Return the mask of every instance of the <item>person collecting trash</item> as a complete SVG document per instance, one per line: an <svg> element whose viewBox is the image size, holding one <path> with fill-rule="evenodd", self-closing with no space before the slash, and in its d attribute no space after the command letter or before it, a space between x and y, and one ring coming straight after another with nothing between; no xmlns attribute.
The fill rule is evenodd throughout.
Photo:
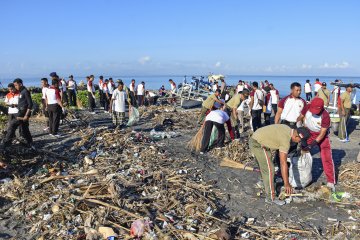
<svg viewBox="0 0 360 240"><path fill-rule="evenodd" d="M237 139L238 137L239 139L240 135L239 128L237 120L238 119L238 115L237 110L240 105L242 102L243 101L247 99L250 93L249 90L245 89L242 90L244 91L239 92L232 97L226 104L228 111L230 111L230 116L231 124L234 129L234 131Z"/></svg>
<svg viewBox="0 0 360 240"><path fill-rule="evenodd" d="M298 119L299 121L303 121L305 126L309 131L311 135L307 142L309 150L319 145L320 150L320 154L323 167L327 180L327 186L333 191L335 191L335 170L330 141L329 135L330 121L330 117L329 113L325 110L324 105L323 99L319 98L314 98L302 111Z"/></svg>
<svg viewBox="0 0 360 240"><path fill-rule="evenodd" d="M276 196L276 191L274 178L275 176L274 164L271 158L271 151L275 150L279 150L280 154L280 163L281 173L284 183L285 191L288 195L293 193L293 189L289 182L289 177L287 161L288 152L290 148L290 142L294 142L299 143L300 141L303 148L307 147L307 139L309 139L310 135L309 131L304 127L293 129L284 124L275 124L260 128L254 132L249 141L250 151L255 157L259 165L261 174L265 188L266 196L265 202L280 205L285 205L284 201L275 198Z"/></svg>
<svg viewBox="0 0 360 240"><path fill-rule="evenodd" d="M198 121L198 122L200 125L203 121L206 115L213 109L215 101L216 102L220 104L220 105L224 105L224 101L223 103L220 99L219 101L219 97L221 94L221 90L219 89L217 89L214 93L209 96L202 104L202 107Z"/></svg>
<svg viewBox="0 0 360 240"><path fill-rule="evenodd" d="M113 120L113 124L117 127L122 127L125 123L125 106L127 100L130 109L131 105L131 101L126 92L123 88L124 88L124 84L121 81L118 85L117 89L115 89L112 95L111 101L110 104L110 108L109 110L113 117L112 120Z"/></svg>
<svg viewBox="0 0 360 240"><path fill-rule="evenodd" d="M204 154L204 153L207 149L209 145L211 135L213 127L214 126L217 128L218 132L218 137L214 144L217 148L221 148L224 146L225 136L225 129L224 124L226 124L231 138L233 140L235 139L233 130L229 116L223 109L219 110L216 110L212 111L206 116L204 130L202 139L201 146L200 154Z"/></svg>

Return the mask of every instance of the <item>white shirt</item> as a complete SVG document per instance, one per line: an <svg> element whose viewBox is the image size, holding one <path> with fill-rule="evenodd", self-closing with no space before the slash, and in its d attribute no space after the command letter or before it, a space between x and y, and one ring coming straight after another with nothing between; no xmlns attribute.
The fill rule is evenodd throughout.
<svg viewBox="0 0 360 240"><path fill-rule="evenodd" d="M149 97L155 97L156 95L156 94L150 91L148 93Z"/></svg>
<svg viewBox="0 0 360 240"><path fill-rule="evenodd" d="M61 87L60 88L62 92L66 92L66 82L63 78L60 82L61 82Z"/></svg>
<svg viewBox="0 0 360 240"><path fill-rule="evenodd" d="M137 87L137 95L144 95L145 91L144 86L143 84L139 84Z"/></svg>
<svg viewBox="0 0 360 240"><path fill-rule="evenodd" d="M88 81L87 84L87 91L92 93L96 92L95 91L94 85L92 81Z"/></svg>
<svg viewBox="0 0 360 240"><path fill-rule="evenodd" d="M305 89L305 93L311 93L312 92L311 88L311 84L309 83L305 83L304 87Z"/></svg>
<svg viewBox="0 0 360 240"><path fill-rule="evenodd" d="M57 89L53 87L51 87L47 89L46 94L47 101L48 105L53 104L58 104L58 102L56 101L61 99L60 95L60 91Z"/></svg>
<svg viewBox="0 0 360 240"><path fill-rule="evenodd" d="M244 87L243 85L237 85L237 93L241 91L243 91Z"/></svg>
<svg viewBox="0 0 360 240"><path fill-rule="evenodd" d="M318 91L322 86L322 84L320 83L315 83L314 86L314 91L317 92L318 92Z"/></svg>
<svg viewBox="0 0 360 240"><path fill-rule="evenodd" d="M135 90L134 87L136 87L131 84L133 83L130 83L129 88L131 92L135 92Z"/></svg>
<svg viewBox="0 0 360 240"><path fill-rule="evenodd" d="M218 86L214 84L212 87L212 91L215 92L218 88Z"/></svg>
<svg viewBox="0 0 360 240"><path fill-rule="evenodd" d="M127 98L126 91L124 90L120 91L117 89L116 88L113 92L112 96L113 102L113 110L117 112L125 112L125 105Z"/></svg>
<svg viewBox="0 0 360 240"><path fill-rule="evenodd" d="M259 99L260 100L264 101L264 95L262 91L258 89L254 92L254 101L253 105L252 110L258 110L262 109L262 107L259 103Z"/></svg>
<svg viewBox="0 0 360 240"><path fill-rule="evenodd" d="M70 90L74 90L76 85L76 82L73 80L69 80L68 83L68 89Z"/></svg>
<svg viewBox="0 0 360 240"><path fill-rule="evenodd" d="M315 132L320 132L321 128L322 117L311 113L310 111L307 111L304 118L304 123L305 125L310 131Z"/></svg>
<svg viewBox="0 0 360 240"><path fill-rule="evenodd" d="M19 93L14 94L8 93L5 98L5 100L4 102L8 105L10 105L8 108L8 114L17 114L19 111L17 107L11 107L11 105L16 105L18 105L19 95Z"/></svg>
<svg viewBox="0 0 360 240"><path fill-rule="evenodd" d="M107 85L108 90L107 88L109 94L113 94L114 90L114 88L112 84L113 83L109 81Z"/></svg>
<svg viewBox="0 0 360 240"><path fill-rule="evenodd" d="M46 92L48 89L48 87L43 87L42 90L42 99L46 99Z"/></svg>
<svg viewBox="0 0 360 240"><path fill-rule="evenodd" d="M225 111L219 110L213 110L206 116L205 121L211 121L216 122L220 124L224 124L225 122L229 120L229 116L228 115Z"/></svg>
<svg viewBox="0 0 360 240"><path fill-rule="evenodd" d="M274 89L275 90L270 90L271 97L271 101L268 101L272 103L270 104L277 104L278 102L279 97L278 94L278 90Z"/></svg>
<svg viewBox="0 0 360 240"><path fill-rule="evenodd" d="M103 90L103 86L104 82L103 80L99 79L99 90Z"/></svg>
<svg viewBox="0 0 360 240"><path fill-rule="evenodd" d="M174 84L171 84L171 93L174 94L176 93L176 88L177 90L175 82Z"/></svg>
<svg viewBox="0 0 360 240"><path fill-rule="evenodd" d="M300 115L302 110L306 104L306 102L301 98L297 98L291 97L290 95L284 98L280 101L278 106L283 109L282 113L281 114L281 120L285 120L289 122L296 123L297 121L297 119Z"/></svg>

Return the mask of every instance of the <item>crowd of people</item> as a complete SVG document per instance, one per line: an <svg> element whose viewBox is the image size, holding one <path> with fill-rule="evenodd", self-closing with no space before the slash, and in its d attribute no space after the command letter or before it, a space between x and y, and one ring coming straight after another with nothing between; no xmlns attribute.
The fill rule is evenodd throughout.
<svg viewBox="0 0 360 240"><path fill-rule="evenodd" d="M327 186L334 192L336 183L334 162L332 158L329 131L331 125L329 112L325 109L329 106L331 92L326 88L327 84L316 79L314 86L314 98L312 94L310 81L307 80L304 87L306 95L306 100L301 98L302 85L296 81L290 85L290 94L280 99L280 95L274 84L267 81L263 83L252 82L251 86L240 80L235 89L236 93L230 98L223 94L224 89L215 82L212 87L213 93L203 103L198 122L204 126L204 130L200 154L204 154L208 148L210 136L213 127L217 128L218 136L214 144L215 148L223 148L225 139L225 132L224 123L228 128L231 140L239 139L240 133L244 131L244 116L248 114L250 118L252 134L249 140L250 149L256 158L259 164L264 186L267 194L267 201L280 205L286 203L275 198L275 172L274 162L278 165L284 184L284 188L287 194L291 194L294 190L290 185L289 180L287 159L289 154L300 149L307 152L316 147L320 149L321 160L327 181ZM333 96L333 101L338 101L338 113L340 117L340 125L338 136L341 142L349 141L346 127L351 106L351 94L353 87L350 83L342 94L337 86L333 92L338 91ZM271 153L276 150L275 158L271 160ZM226 82L222 81L222 85L226 86ZM270 116L274 116L273 121Z"/></svg>
<svg viewBox="0 0 360 240"><path fill-rule="evenodd" d="M211 86L212 93L203 101L198 123L204 125L204 130L200 154L204 154L208 149L213 128L217 128L218 134L213 145L218 148L223 148L225 140L225 123L232 140L240 139L240 135L245 132L246 124L245 118L250 118L250 126L252 134L249 141L251 150L259 163L263 180L269 201L282 204L275 199L274 175L274 161L270 157L270 151L277 150L275 162L280 168L286 192L290 194L293 190L288 181L286 160L289 153L297 149L300 141L301 148L308 151L315 147L319 147L322 162L328 184L331 189L335 189L335 170L331 152L331 146L329 138L330 116L326 109L330 102L331 93L326 87L326 82L321 83L317 78L314 85L314 97L312 94L310 81L306 81L304 88L306 95L306 100L301 98L302 87L300 83L295 82L290 85L290 94L280 99L280 94L273 83L267 81L250 83L240 80L235 87L228 87L223 78L220 87L216 81ZM146 90L144 81L137 84L133 78L127 87L120 78L115 84L112 78L104 79L103 75L99 77L98 85L94 83L95 77L91 75L86 78L86 87L89 111L95 115L96 102L98 98L103 112L112 113L113 125L122 127L125 123L126 105L130 108L142 106L152 98L169 94L169 103L174 103L176 96L177 86L173 80L169 80L170 90L166 91L164 85L160 88L158 94ZM50 81L46 78L41 78L42 94L42 110L47 120L44 130L54 137L62 137L59 133L60 120L66 112L66 106L77 106L77 94L78 86L72 75L67 80L59 78L56 72L51 72ZM6 134L0 146L3 150L10 146L14 139L17 128L29 147L35 149L29 127L29 120L33 106L31 95L20 78L16 78L8 87L9 92L6 96L5 102L8 106L9 119ZM332 92L333 100L338 102L338 111L341 119L338 137L343 142L349 141L346 125L350 115L352 85L347 85L345 92L340 94L340 88L336 87ZM1 168L5 164L0 162Z"/></svg>

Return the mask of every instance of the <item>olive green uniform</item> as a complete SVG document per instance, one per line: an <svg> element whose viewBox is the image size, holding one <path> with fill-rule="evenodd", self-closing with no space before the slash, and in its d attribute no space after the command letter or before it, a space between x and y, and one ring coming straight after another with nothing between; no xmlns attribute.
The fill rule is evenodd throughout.
<svg viewBox="0 0 360 240"><path fill-rule="evenodd" d="M338 137L342 140L346 139L347 137L347 123L349 118L351 105L351 94L348 92L346 91L342 93L340 97L342 102L343 102L345 113L345 115L340 115L340 124L338 133ZM338 110L341 111L341 109Z"/></svg>

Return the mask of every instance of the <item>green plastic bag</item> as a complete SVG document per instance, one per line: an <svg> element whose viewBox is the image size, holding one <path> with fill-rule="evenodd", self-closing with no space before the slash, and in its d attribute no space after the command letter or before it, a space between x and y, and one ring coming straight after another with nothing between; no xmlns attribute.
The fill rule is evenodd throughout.
<svg viewBox="0 0 360 240"><path fill-rule="evenodd" d="M129 119L127 125L128 126L132 126L137 123L139 122L139 110L138 112L137 108L133 107L132 106L129 114Z"/></svg>
<svg viewBox="0 0 360 240"><path fill-rule="evenodd" d="M218 131L216 127L214 126L213 125L212 132L210 138L209 144L209 148L215 143L218 137Z"/></svg>

